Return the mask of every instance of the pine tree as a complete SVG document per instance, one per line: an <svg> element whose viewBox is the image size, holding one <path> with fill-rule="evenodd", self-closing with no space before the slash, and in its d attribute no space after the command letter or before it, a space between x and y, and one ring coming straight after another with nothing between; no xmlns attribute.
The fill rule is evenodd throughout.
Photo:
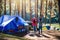
<svg viewBox="0 0 60 40"><path fill-rule="evenodd" d="M59 27L60 25L60 0L58 0L59 10L59 17L58 22L59 20Z"/></svg>
<svg viewBox="0 0 60 40"><path fill-rule="evenodd" d="M18 15L20 14L20 0L17 0L17 5Z"/></svg>
<svg viewBox="0 0 60 40"><path fill-rule="evenodd" d="M9 7L10 11L10 16L11 14L11 0L9 0L9 5L10 9Z"/></svg>
<svg viewBox="0 0 60 40"><path fill-rule="evenodd" d="M4 0L4 15L6 15L6 0Z"/></svg>
<svg viewBox="0 0 60 40"><path fill-rule="evenodd" d="M26 10L26 0L24 0L23 3L23 17L25 20Z"/></svg>
<svg viewBox="0 0 60 40"><path fill-rule="evenodd" d="M21 12L22 15L22 19L23 17L23 0L22 1L22 14Z"/></svg>
<svg viewBox="0 0 60 40"><path fill-rule="evenodd" d="M47 6L47 0L46 1L46 6L45 17L45 25L47 21L46 22L47 12L47 8L48 4Z"/></svg>
<svg viewBox="0 0 60 40"><path fill-rule="evenodd" d="M30 21L32 17L31 5L31 0L29 0L29 4L30 16Z"/></svg>
<svg viewBox="0 0 60 40"><path fill-rule="evenodd" d="M0 15L1 17L2 7L2 0L0 0Z"/></svg>
<svg viewBox="0 0 60 40"><path fill-rule="evenodd" d="M35 17L38 18L38 0L35 0Z"/></svg>

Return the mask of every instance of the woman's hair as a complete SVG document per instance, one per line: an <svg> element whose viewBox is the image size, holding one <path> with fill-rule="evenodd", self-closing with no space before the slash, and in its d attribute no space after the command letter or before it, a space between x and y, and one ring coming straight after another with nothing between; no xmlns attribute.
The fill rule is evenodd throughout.
<svg viewBox="0 0 60 40"><path fill-rule="evenodd" d="M41 21L42 19L43 18L38 19Z"/></svg>

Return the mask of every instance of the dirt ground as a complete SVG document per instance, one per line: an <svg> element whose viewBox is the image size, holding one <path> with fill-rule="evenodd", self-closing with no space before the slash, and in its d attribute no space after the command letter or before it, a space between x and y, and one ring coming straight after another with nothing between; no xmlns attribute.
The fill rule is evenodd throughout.
<svg viewBox="0 0 60 40"><path fill-rule="evenodd" d="M27 38L31 40L60 40L60 31L56 31L55 29L55 31L51 30L49 31L43 31L42 35L41 36L37 35L38 33L38 32L34 35L33 31L32 31L24 37Z"/></svg>
<svg viewBox="0 0 60 40"><path fill-rule="evenodd" d="M38 33L37 31L35 35L33 31L29 31L31 32L22 37L14 35L5 34L1 34L0 32L0 40L60 40L60 31L56 31L55 29L55 31L51 30L47 31L43 31L42 35L38 35ZM17 34L20 35L22 34Z"/></svg>

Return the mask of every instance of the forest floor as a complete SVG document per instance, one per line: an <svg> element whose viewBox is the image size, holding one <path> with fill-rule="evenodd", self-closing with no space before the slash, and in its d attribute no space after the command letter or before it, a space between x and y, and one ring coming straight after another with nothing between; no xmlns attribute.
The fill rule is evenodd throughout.
<svg viewBox="0 0 60 40"><path fill-rule="evenodd" d="M56 31L55 29L55 31L51 30L47 31L43 31L42 35L39 36L37 31L36 33L35 36L33 31L29 31L31 32L22 37L13 35L6 34L0 33L0 40L60 40L60 31ZM20 33L19 35L21 35Z"/></svg>

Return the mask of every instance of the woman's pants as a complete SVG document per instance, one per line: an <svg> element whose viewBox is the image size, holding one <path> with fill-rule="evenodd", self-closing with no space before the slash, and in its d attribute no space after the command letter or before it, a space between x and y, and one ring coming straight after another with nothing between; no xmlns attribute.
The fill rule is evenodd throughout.
<svg viewBox="0 0 60 40"><path fill-rule="evenodd" d="M36 26L33 26L34 33L36 33Z"/></svg>
<svg viewBox="0 0 60 40"><path fill-rule="evenodd" d="M42 34L42 26L39 26L39 34Z"/></svg>

